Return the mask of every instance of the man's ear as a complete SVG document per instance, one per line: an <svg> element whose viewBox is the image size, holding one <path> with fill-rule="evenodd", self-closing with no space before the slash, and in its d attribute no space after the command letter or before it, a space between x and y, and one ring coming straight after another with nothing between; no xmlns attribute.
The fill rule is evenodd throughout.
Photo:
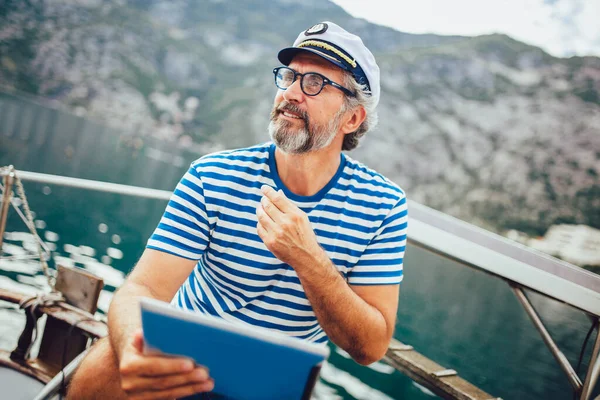
<svg viewBox="0 0 600 400"><path fill-rule="evenodd" d="M358 106L353 110L349 112L350 115L342 127L342 132L345 134L351 133L356 131L366 118L366 112L363 106Z"/></svg>

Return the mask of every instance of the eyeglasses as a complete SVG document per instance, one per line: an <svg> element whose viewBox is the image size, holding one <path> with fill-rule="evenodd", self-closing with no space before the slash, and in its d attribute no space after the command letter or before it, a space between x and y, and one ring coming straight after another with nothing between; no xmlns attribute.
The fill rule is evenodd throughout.
<svg viewBox="0 0 600 400"><path fill-rule="evenodd" d="M304 74L297 72L291 68L282 66L272 69L275 77L275 83L278 88L282 90L285 90L291 86L296 80L298 76L301 77L300 83L301 89L306 96L315 96L319 94L325 85L330 85L340 90L350 97L355 97L355 93L332 81L320 74L315 72L309 72Z"/></svg>

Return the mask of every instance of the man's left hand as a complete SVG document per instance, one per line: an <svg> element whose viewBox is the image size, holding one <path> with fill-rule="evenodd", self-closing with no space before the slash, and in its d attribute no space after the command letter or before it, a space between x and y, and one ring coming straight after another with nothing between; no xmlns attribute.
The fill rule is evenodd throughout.
<svg viewBox="0 0 600 400"><path fill-rule="evenodd" d="M287 198L282 191L277 191L266 185L262 185L261 190L264 195L256 212L258 218L257 231L259 236L270 251L280 260L295 268L302 263L311 259L323 251L319 245L307 215Z"/></svg>

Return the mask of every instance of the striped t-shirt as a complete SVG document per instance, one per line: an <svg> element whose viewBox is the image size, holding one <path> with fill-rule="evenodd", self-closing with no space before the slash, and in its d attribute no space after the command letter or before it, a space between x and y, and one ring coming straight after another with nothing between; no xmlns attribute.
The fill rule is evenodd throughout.
<svg viewBox="0 0 600 400"><path fill-rule="evenodd" d="M314 196L299 196L289 191L280 180L275 163L275 144L268 143L248 148L211 154L194 161L175 189L158 226L148 242L147 247L197 261L196 267L171 302L179 307L263 327L313 342L327 342L327 336L319 324L295 271L272 254L258 236L256 210L260 203L262 185L269 185L276 190L282 189L286 196L307 214L319 242L339 271L350 285L394 285L402 282L407 223L407 207L405 193L388 179L343 154L338 171L328 184Z"/></svg>

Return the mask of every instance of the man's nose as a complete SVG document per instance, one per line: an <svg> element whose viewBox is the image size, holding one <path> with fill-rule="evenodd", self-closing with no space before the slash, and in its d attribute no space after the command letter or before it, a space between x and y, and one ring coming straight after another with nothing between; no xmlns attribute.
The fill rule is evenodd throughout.
<svg viewBox="0 0 600 400"><path fill-rule="evenodd" d="M301 88L301 80L299 76L283 93L283 96L285 100L290 101L301 102L304 95Z"/></svg>

